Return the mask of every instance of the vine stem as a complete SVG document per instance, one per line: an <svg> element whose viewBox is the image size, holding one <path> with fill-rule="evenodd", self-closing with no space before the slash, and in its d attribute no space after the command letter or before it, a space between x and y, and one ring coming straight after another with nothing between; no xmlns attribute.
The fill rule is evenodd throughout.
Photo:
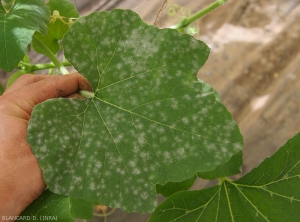
<svg viewBox="0 0 300 222"><path fill-rule="evenodd" d="M26 70L30 70L31 72L34 71L48 69L56 68L56 66L52 61L51 63L37 64L32 65L32 64L22 61L20 61L20 65L25 67ZM71 66L71 63L70 63L66 61L62 62L59 63L63 66Z"/></svg>
<svg viewBox="0 0 300 222"><path fill-rule="evenodd" d="M187 26L196 20L204 16L210 12L217 8L226 2L228 0L216 0L215 2L209 5L203 9L194 14L189 17L185 18L180 22L179 23L174 25L169 28L173 29L179 29L183 28Z"/></svg>
<svg viewBox="0 0 300 222"><path fill-rule="evenodd" d="M34 42L43 52L48 58L52 61L56 68L58 68L61 73L63 74L67 74L69 73L68 71L58 59L46 45L42 42L34 35L33 36L32 42Z"/></svg>
<svg viewBox="0 0 300 222"><path fill-rule="evenodd" d="M105 217L106 217L114 213L116 209L117 208L112 208L112 210L110 212L101 214L97 213L94 213L94 216Z"/></svg>

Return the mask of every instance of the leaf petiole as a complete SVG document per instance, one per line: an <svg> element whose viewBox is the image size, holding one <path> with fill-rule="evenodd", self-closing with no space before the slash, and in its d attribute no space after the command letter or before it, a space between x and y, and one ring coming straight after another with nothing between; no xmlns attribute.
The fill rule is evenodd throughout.
<svg viewBox="0 0 300 222"><path fill-rule="evenodd" d="M87 98L94 98L95 94L92 92L91 92L84 90L80 90L78 93L83 96Z"/></svg>
<svg viewBox="0 0 300 222"><path fill-rule="evenodd" d="M34 35L33 36L32 42L34 42L43 52L53 63L59 70L62 74L67 74L69 73L67 69L64 66L58 59L44 43Z"/></svg>
<svg viewBox="0 0 300 222"><path fill-rule="evenodd" d="M34 71L47 69L56 68L56 65L55 64L51 62L52 63L37 64L33 65L29 63L21 61L20 61L19 65L20 64L22 69L30 70L30 72L33 72ZM64 61L59 63L62 65L63 66L72 66L68 61ZM23 67L25 68L22 68Z"/></svg>
<svg viewBox="0 0 300 222"><path fill-rule="evenodd" d="M169 28L173 29L178 29L179 31L183 28L187 26L196 20L206 15L226 2L228 0L216 0L215 2L209 5L203 9L194 14L189 17L185 18L180 22L179 23L174 25Z"/></svg>

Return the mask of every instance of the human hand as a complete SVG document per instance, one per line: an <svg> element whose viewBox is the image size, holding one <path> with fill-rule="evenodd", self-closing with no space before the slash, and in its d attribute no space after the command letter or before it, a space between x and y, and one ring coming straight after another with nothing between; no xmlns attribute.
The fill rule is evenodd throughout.
<svg viewBox="0 0 300 222"><path fill-rule="evenodd" d="M82 90L92 91L90 83L81 75L77 73L61 76L37 75L25 75L21 77L13 84L8 88L0 98L0 222L3 216L17 216L34 200L43 192L46 186L43 180L42 172L39 166L36 158L26 140L28 122L32 111L35 105L51 98L66 97L78 98L80 96L75 92Z"/></svg>

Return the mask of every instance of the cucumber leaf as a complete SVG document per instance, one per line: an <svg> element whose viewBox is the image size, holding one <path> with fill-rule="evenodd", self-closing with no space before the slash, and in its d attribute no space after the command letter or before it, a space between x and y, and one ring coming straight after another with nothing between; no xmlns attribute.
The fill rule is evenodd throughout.
<svg viewBox="0 0 300 222"><path fill-rule="evenodd" d="M272 156L263 161L259 166L237 181L224 180L221 185L210 188L197 191L181 191L167 198L155 211L150 218L149 222L188 221L244 221L275 221L298 221L300 217L300 193L298 189L300 182L300 163L299 159L300 153L300 132L295 137L291 139Z"/></svg>
<svg viewBox="0 0 300 222"><path fill-rule="evenodd" d="M243 141L238 127L225 107L218 100L213 92L208 92L204 84L198 81L196 75L207 59L210 49L202 42L188 35L179 33L175 30L159 28L145 24L137 14L131 11L118 9L110 12L97 12L80 18L73 24L63 40L63 46L66 58L82 74L90 81L95 94L93 98L82 100L60 98L49 100L36 106L29 123L27 139L39 161L46 182L50 190L56 193L86 200L100 202L111 207L118 207L129 212L153 212L157 203L155 184L164 184L170 181L177 182L191 178L195 173L209 171L226 162L243 147Z"/></svg>
<svg viewBox="0 0 300 222"><path fill-rule="evenodd" d="M47 30L47 25L50 18L50 11L48 7L43 0L16 0L14 4L10 10L6 11L0 2L0 68L1 68L8 72L12 71L18 64L21 59L23 59L27 49L27 47L30 43L35 30L45 34Z"/></svg>

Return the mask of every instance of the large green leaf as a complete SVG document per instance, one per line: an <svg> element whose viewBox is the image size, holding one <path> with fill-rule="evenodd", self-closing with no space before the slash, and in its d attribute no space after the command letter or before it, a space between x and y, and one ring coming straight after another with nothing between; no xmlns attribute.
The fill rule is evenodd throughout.
<svg viewBox="0 0 300 222"><path fill-rule="evenodd" d="M47 30L47 24L49 20L50 16L50 11L43 0L16 0L12 8L7 12L3 7L1 2L0 5L0 68L1 68L7 71L11 71L18 65L19 61L23 58L26 51L28 44L32 41L32 36L36 30L45 34Z"/></svg>
<svg viewBox="0 0 300 222"><path fill-rule="evenodd" d="M188 35L182 35L175 30L159 28L145 24L136 13L128 10L114 10L110 12L94 13L75 22L65 36L63 42L66 57L92 84L95 94L93 98L84 100L56 99L47 101L35 107L28 129L28 141L37 157L44 174L45 182L53 192L78 198L97 201L109 206L121 208L126 211L152 212L156 206L155 184L164 184L169 181L182 181L191 177L197 172L206 172L227 161L243 147L241 134L231 115L217 99L214 93L207 91L203 83L198 81L196 77L198 70L202 67L208 56L209 50L205 44Z"/></svg>
<svg viewBox="0 0 300 222"><path fill-rule="evenodd" d="M30 205L23 211L18 219L18 221L57 221L70 222L74 222L74 221L70 214L70 208L69 197L67 197L59 195L53 193L47 189L43 192L41 196L39 197Z"/></svg>
<svg viewBox="0 0 300 222"><path fill-rule="evenodd" d="M48 31L46 35L42 35L41 33L37 32L36 31L35 36L49 48L53 53L57 53L59 51L60 47L59 40L62 39L65 34L69 29L70 24L69 23L69 19L72 18L78 18L79 14L77 10L72 2L68 0L50 0L47 4L49 7L52 14L55 10L59 12L61 19L58 18L53 21L51 21L48 25ZM35 50L40 53L45 53L35 44L33 44Z"/></svg>
<svg viewBox="0 0 300 222"><path fill-rule="evenodd" d="M270 221L274 222L291 221L298 221L300 217L300 194L299 190L300 178L300 163L299 159L300 155L300 134L298 134L290 140L273 155L270 159L266 159L262 164L240 179L236 181L223 180L222 185L199 191L185 191L179 192L171 196L159 206L151 216L150 221L156 222L181 221L239 221L243 222L248 221Z"/></svg>

